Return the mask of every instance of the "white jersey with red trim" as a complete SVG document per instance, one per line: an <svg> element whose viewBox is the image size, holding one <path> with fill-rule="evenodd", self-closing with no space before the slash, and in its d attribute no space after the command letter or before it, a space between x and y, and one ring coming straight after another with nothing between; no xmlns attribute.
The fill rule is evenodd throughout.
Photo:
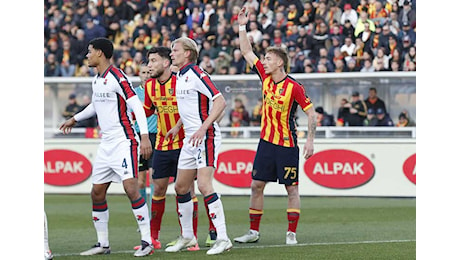
<svg viewBox="0 0 460 260"><path fill-rule="evenodd" d="M92 88L93 92L92 97L92 102L97 115L98 122L101 130L102 140L127 139L136 140L136 135L134 127L131 120L131 113L128 107L127 100L136 95L131 83L127 76L121 70L110 65L104 73L94 77L92 84Z"/></svg>
<svg viewBox="0 0 460 260"><path fill-rule="evenodd" d="M176 95L179 113L183 124L186 138L191 136L200 128L202 124L207 118L212 108L213 100L220 95L222 95L211 80L208 74L195 64L189 63L180 69L177 75L176 90ZM206 138L210 135L220 136L220 129L217 123L215 121L212 127L207 131Z"/></svg>

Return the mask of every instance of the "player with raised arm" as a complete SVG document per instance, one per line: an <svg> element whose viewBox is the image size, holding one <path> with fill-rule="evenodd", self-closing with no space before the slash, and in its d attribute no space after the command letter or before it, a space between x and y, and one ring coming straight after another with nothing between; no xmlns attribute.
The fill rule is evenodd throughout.
<svg viewBox="0 0 460 260"><path fill-rule="evenodd" d="M107 190L112 182L122 182L125 191L131 203L132 211L137 222L141 235L141 247L134 253L135 257L150 255L153 251L150 233L150 227L149 210L146 202L139 192L137 179L139 152L145 158L150 157L152 150L147 125L147 120L141 103L134 90L130 81L123 71L113 66L110 62L113 52L113 43L106 38L95 38L89 42L87 58L89 67L96 67L97 73L92 82L92 101L85 109L63 123L60 127L64 134L68 134L77 122L97 115L102 137L92 169L92 188L91 192L92 206L92 218L97 235L97 243L90 249L81 253L83 255L110 254L108 229L109 211L106 199ZM139 146L139 138L132 123L130 111L133 111L140 128L141 137Z"/></svg>
<svg viewBox="0 0 460 260"><path fill-rule="evenodd" d="M232 248L232 244L227 235L223 205L221 200L212 185L213 174L216 166L219 148L221 144L221 136L220 129L216 121L221 115L226 105L225 99L211 80L208 74L196 65L198 54L197 44L191 39L186 37L182 37L175 40L172 44L171 60L173 65L178 67L176 95L179 113L181 121L167 133L174 137L180 129L182 122L185 133L184 144L180 153L178 165L178 170L175 187L179 219L182 231L179 239L175 245L165 249L166 252L177 252L186 247L195 245L197 242L193 234L192 224L193 204L189 189L196 176L198 187L205 200L205 205L208 209L208 214L211 218L217 232L217 238L212 248L207 251L208 255L219 254Z"/></svg>
<svg viewBox="0 0 460 260"><path fill-rule="evenodd" d="M306 160L314 154L313 142L316 130L315 109L302 84L286 73L286 69L289 64L287 53L285 49L278 47L267 47L264 62L260 61L253 51L245 29L248 22L248 11L245 5L240 11L238 15L240 47L246 61L257 74L262 82L262 92L263 100L260 139L253 165L249 214L250 222L250 229L247 234L233 240L240 243L258 242L259 238L259 228L264 206L264 189L267 182L278 182L284 185L288 195L288 204L287 211L288 227L286 235L286 244L297 244L296 231L300 213L300 198L298 190L298 180L299 148L297 144L296 126L294 120L298 105L308 117L308 131L307 140L304 146L303 155Z"/></svg>

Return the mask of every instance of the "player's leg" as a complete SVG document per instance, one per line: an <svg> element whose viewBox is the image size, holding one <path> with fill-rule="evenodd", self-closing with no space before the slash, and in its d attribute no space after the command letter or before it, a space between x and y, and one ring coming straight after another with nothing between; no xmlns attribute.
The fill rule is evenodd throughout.
<svg viewBox="0 0 460 260"><path fill-rule="evenodd" d="M288 195L288 206L287 210L288 228L286 236L286 244L297 244L296 235L296 231L298 223L300 216L300 197L298 189L298 185L291 186L289 185L285 185Z"/></svg>
<svg viewBox="0 0 460 260"><path fill-rule="evenodd" d="M219 254L227 250L231 249L233 245L227 235L226 223L224 211L223 204L220 198L213 188L212 183L213 174L215 169L214 167L208 167L199 168L198 170L197 179L198 189L203 196L205 201L205 205L208 209L209 215L216 229L217 235L216 241L212 247L212 248L207 251L207 254L210 255Z"/></svg>
<svg viewBox="0 0 460 260"><path fill-rule="evenodd" d="M240 243L250 243L257 242L260 236L259 231L261 219L263 215L264 199L264 189L267 182L277 181L276 168L276 164L274 159L276 156L275 145L267 142L261 139L259 142L256 155L254 160L252 176L250 203L249 214L250 226L249 231L245 234L233 240Z"/></svg>
<svg viewBox="0 0 460 260"><path fill-rule="evenodd" d="M53 259L53 256L49 246L48 237L48 228L46 212L44 212L44 257L46 260L50 260Z"/></svg>
<svg viewBox="0 0 460 260"><path fill-rule="evenodd" d="M106 192L110 185L110 182L107 183L96 184L94 182L91 191L92 207L92 217L97 236L97 243L90 249L79 254L81 255L110 254L108 231L109 212L106 197Z"/></svg>
<svg viewBox="0 0 460 260"><path fill-rule="evenodd" d="M137 178L128 178L123 180L123 185L125 192L130 200L133 214L137 222L141 235L141 247L135 252L134 256L142 256L150 254L153 250L150 231L150 221L148 205L144 199L139 193L138 184Z"/></svg>
<svg viewBox="0 0 460 260"><path fill-rule="evenodd" d="M298 222L300 215L300 198L298 188L298 169L299 161L298 157L299 153L299 147L279 147L278 150L279 150L277 159L278 169L277 168L279 183L284 184L288 195L288 204L287 211L288 229L286 235L286 244L297 244L296 235L296 231Z"/></svg>
<svg viewBox="0 0 460 260"><path fill-rule="evenodd" d="M179 217L179 221L181 228L181 235L176 244L165 249L166 252L177 252L184 248L195 246L197 242L193 232L193 203L190 190L191 184L194 180L196 172L196 169L185 169L179 168L178 170L175 184L177 211ZM180 155L182 156L183 149Z"/></svg>
<svg viewBox="0 0 460 260"><path fill-rule="evenodd" d="M169 177L163 178L156 178L152 179L154 190L151 201L151 218L150 223L152 242L156 250L161 248L161 241L160 243L159 238L161 227L162 219L164 214L165 208L166 197L166 193L169 181Z"/></svg>

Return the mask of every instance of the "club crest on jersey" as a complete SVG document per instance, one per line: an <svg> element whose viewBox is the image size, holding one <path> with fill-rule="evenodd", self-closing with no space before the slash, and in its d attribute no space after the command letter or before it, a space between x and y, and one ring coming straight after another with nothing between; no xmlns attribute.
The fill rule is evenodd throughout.
<svg viewBox="0 0 460 260"><path fill-rule="evenodd" d="M172 95L174 94L174 88L173 90L172 88L168 90L169 94Z"/></svg>
<svg viewBox="0 0 460 260"><path fill-rule="evenodd" d="M284 88L280 88L279 91L280 96L284 91Z"/></svg>
<svg viewBox="0 0 460 260"><path fill-rule="evenodd" d="M188 76L186 76L185 81L186 82L188 82Z"/></svg>
<svg viewBox="0 0 460 260"><path fill-rule="evenodd" d="M108 79L106 78L103 83L105 86L107 83Z"/></svg>

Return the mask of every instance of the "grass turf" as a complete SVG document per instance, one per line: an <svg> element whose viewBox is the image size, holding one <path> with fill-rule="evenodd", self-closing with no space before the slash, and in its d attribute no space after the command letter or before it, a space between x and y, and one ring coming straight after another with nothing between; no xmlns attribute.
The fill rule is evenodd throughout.
<svg viewBox="0 0 460 260"><path fill-rule="evenodd" d="M349 259L416 259L416 198L368 198L346 197L301 197L301 215L297 230L298 245L292 246L285 245L285 236L287 228L287 218L286 213L287 197L266 197L263 215L260 228L261 236L259 242L247 244L234 243L234 248L230 251L214 257L221 259ZM88 257L79 256L79 252L89 249L96 241L96 234L91 218L91 200L89 195L50 195L45 195L44 205L48 218L50 248L57 259L88 259ZM122 259L133 258L133 246L140 244L140 234L136 232L137 226L127 197L123 195L108 195L107 200L110 213L109 228L109 238L112 251L110 255L91 256L90 259ZM207 235L208 221L201 196L199 196L199 215L198 240L202 250L194 252L165 253L164 246L179 235L180 231L177 218L174 195L167 195L160 239L164 249L157 250L150 257L165 259L195 259L205 257L207 248L204 243ZM222 196L226 216L227 232L231 239L248 231L249 224L248 211L249 196Z"/></svg>

